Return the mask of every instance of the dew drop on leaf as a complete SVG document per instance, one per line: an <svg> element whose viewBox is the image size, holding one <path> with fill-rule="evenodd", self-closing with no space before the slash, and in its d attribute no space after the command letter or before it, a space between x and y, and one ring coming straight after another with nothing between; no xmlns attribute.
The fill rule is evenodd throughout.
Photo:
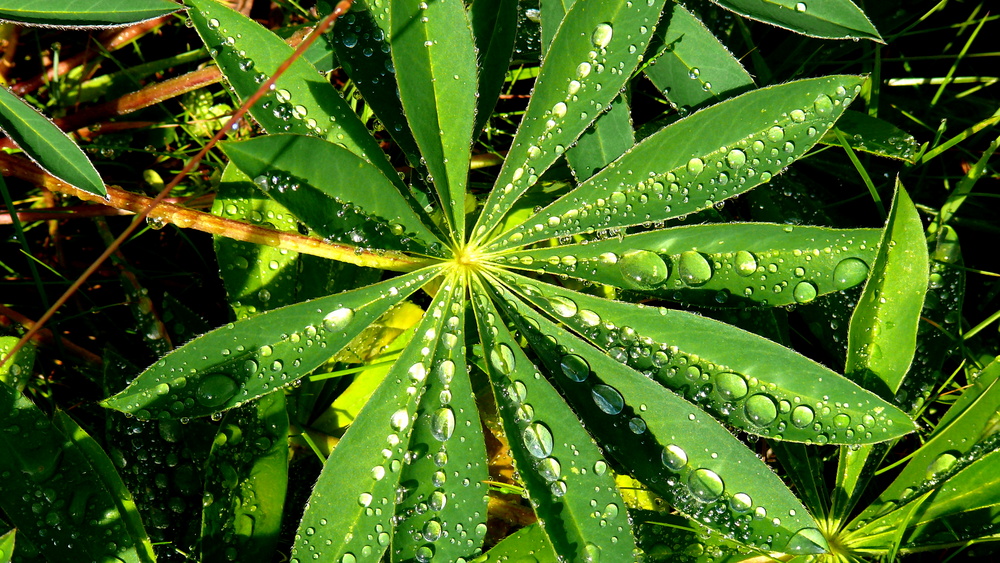
<svg viewBox="0 0 1000 563"><path fill-rule="evenodd" d="M791 415L791 421L793 425L799 428L804 428L811 424L815 417L815 413L811 407L804 405L799 405L792 410Z"/></svg>
<svg viewBox="0 0 1000 563"><path fill-rule="evenodd" d="M442 407L435 412L431 422L431 432L436 439L443 442L449 439L452 435L454 431L456 421L454 411L448 407Z"/></svg>
<svg viewBox="0 0 1000 563"><path fill-rule="evenodd" d="M857 258L852 257L845 259L838 263L834 270L834 287L839 290L850 288L864 281L868 277L869 267L865 262Z"/></svg>
<svg viewBox="0 0 1000 563"><path fill-rule="evenodd" d="M704 170L704 161L697 157L692 157L688 162L686 166L687 171L692 174L696 175L700 173Z"/></svg>
<svg viewBox="0 0 1000 563"><path fill-rule="evenodd" d="M522 436L525 446L534 457L541 459L548 457L552 453L553 443L553 438L551 432L543 423L536 422L527 426L523 432Z"/></svg>
<svg viewBox="0 0 1000 563"><path fill-rule="evenodd" d="M325 329L332 331L339 331L344 329L353 320L354 312L351 308L340 308L329 313L324 317L323 322Z"/></svg>
<svg viewBox="0 0 1000 563"><path fill-rule="evenodd" d="M733 168L737 168L742 166L746 164L746 154L743 150L737 149L732 149L726 156L726 160L729 166Z"/></svg>
<svg viewBox="0 0 1000 563"><path fill-rule="evenodd" d="M752 506L752 500L750 496L744 493L736 493L730 501L730 505L733 511L740 513L748 512Z"/></svg>
<svg viewBox="0 0 1000 563"><path fill-rule="evenodd" d="M723 493L725 489L724 483L721 477L715 472L709 469L703 468L699 468L691 473L688 479L688 485L693 495L702 501L709 502L718 499Z"/></svg>
<svg viewBox="0 0 1000 563"><path fill-rule="evenodd" d="M686 251L681 254L678 263L678 273L682 281L689 285L700 285L710 280L713 274L712 267L704 255L696 251Z"/></svg>
<svg viewBox="0 0 1000 563"><path fill-rule="evenodd" d="M560 296L554 296L549 299L549 303L555 313L564 318L568 318L573 316L578 312L577 304L572 300L568 298Z"/></svg>
<svg viewBox="0 0 1000 563"><path fill-rule="evenodd" d="M826 553L828 549L828 545L821 531L815 528L804 528L800 530L789 540L784 549L785 553L798 554L817 554Z"/></svg>
<svg viewBox="0 0 1000 563"><path fill-rule="evenodd" d="M807 281L802 281L796 285L793 291L793 296L796 302L803 304L813 301L817 295L817 290L815 285Z"/></svg>
<svg viewBox="0 0 1000 563"><path fill-rule="evenodd" d="M236 394L238 387L237 383L230 377L224 374L213 374L208 376L202 381L197 390L197 401L206 407L216 407L222 405Z"/></svg>
<svg viewBox="0 0 1000 563"><path fill-rule="evenodd" d="M736 272L741 276L746 277L755 273L758 265L756 258L751 252L743 250L736 252L735 259L735 264Z"/></svg>
<svg viewBox="0 0 1000 563"><path fill-rule="evenodd" d="M515 365L515 357L510 347L505 344L501 343L490 352L490 362L501 374L508 375L513 372Z"/></svg>
<svg viewBox="0 0 1000 563"><path fill-rule="evenodd" d="M594 46L599 49L605 48L611 41L613 34L613 29L611 25L607 23L600 23L593 31L591 39Z"/></svg>
<svg viewBox="0 0 1000 563"><path fill-rule="evenodd" d="M562 357L560 364L563 373L570 379L577 382L581 382L586 380L590 373L590 366L582 357L573 354L569 354Z"/></svg>
<svg viewBox="0 0 1000 563"><path fill-rule="evenodd" d="M664 447L664 449L661 455L661 460L664 466L673 471L677 472L684 468L687 465L688 459L687 453L679 446L671 444Z"/></svg>
<svg viewBox="0 0 1000 563"><path fill-rule="evenodd" d="M615 389L607 385L600 384L593 386L592 393L593 400L600 410L610 415L615 415L620 413L624 407L624 400L621 394Z"/></svg>
<svg viewBox="0 0 1000 563"><path fill-rule="evenodd" d="M925 478L929 480L939 478L948 472L954 465L958 459L952 452L943 452L928 465Z"/></svg>
<svg viewBox="0 0 1000 563"><path fill-rule="evenodd" d="M561 464L554 458L550 457L546 457L537 464L537 469L540 476L544 479L549 482L555 481L559 479L561 475Z"/></svg>
<svg viewBox="0 0 1000 563"><path fill-rule="evenodd" d="M814 101L814 108L818 114L824 114L828 113L832 111L834 105L832 100L829 95L824 94L820 94Z"/></svg>
<svg viewBox="0 0 1000 563"><path fill-rule="evenodd" d="M748 387L744 378L738 374L730 372L721 372L716 377L716 387L719 394L726 400L736 400L745 396L748 391Z"/></svg>
<svg viewBox="0 0 1000 563"><path fill-rule="evenodd" d="M652 288L664 281L669 274L669 268L663 259L656 253L646 250L634 250L625 254L617 261L621 275L627 280L643 288Z"/></svg>
<svg viewBox="0 0 1000 563"><path fill-rule="evenodd" d="M748 398L744 406L744 410L747 417L751 422L759 426L766 426L772 423L777 417L777 406L773 399L769 396L764 394L757 394Z"/></svg>

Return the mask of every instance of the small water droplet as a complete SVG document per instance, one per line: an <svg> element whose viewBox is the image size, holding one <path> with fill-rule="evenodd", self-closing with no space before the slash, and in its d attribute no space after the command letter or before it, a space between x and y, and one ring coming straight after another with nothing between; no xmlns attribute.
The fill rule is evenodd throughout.
<svg viewBox="0 0 1000 563"><path fill-rule="evenodd" d="M792 554L822 554L828 552L829 546L821 531L815 528L803 528L797 532L788 542L783 551Z"/></svg>
<svg viewBox="0 0 1000 563"><path fill-rule="evenodd" d="M814 108L818 114L826 114L832 111L834 106L832 99L828 95L824 94L820 94L814 101Z"/></svg>
<svg viewBox="0 0 1000 563"><path fill-rule="evenodd" d="M732 149L726 156L726 160L729 166L733 168L737 168L742 166L746 164L747 159L746 154L743 150L737 149Z"/></svg>
<svg viewBox="0 0 1000 563"><path fill-rule="evenodd" d="M752 507L752 500L750 496L744 493L737 493L731 498L730 505L734 512L743 513L749 511Z"/></svg>
<svg viewBox="0 0 1000 563"><path fill-rule="evenodd" d="M576 302L568 298L560 296L554 296L549 299L549 303L555 313L564 318L569 318L575 315L578 310Z"/></svg>
<svg viewBox="0 0 1000 563"><path fill-rule="evenodd" d="M773 126L768 130L767 135L768 140L775 142L782 140L784 137L784 129L779 126Z"/></svg>
<svg viewBox="0 0 1000 563"><path fill-rule="evenodd" d="M805 121L806 115L804 111L800 109L794 109L789 112L789 116L793 122L800 123Z"/></svg>
<svg viewBox="0 0 1000 563"><path fill-rule="evenodd" d="M807 6L806 4L802 2L798 2L795 6L795 10L798 12L806 12L807 10Z"/></svg>
<svg viewBox="0 0 1000 563"><path fill-rule="evenodd" d="M929 480L939 478L946 474L955 464L959 460L953 452L944 452L938 456L928 465L925 478Z"/></svg>
<svg viewBox="0 0 1000 563"><path fill-rule="evenodd" d="M508 375L513 372L515 365L515 358L513 352L510 347L505 344L501 343L490 352L491 365L504 375Z"/></svg>
<svg viewBox="0 0 1000 563"><path fill-rule="evenodd" d="M661 461L665 467L673 471L678 472L686 466L688 462L688 457L685 451L679 446L672 444L665 446L665 447L661 455Z"/></svg>
<svg viewBox="0 0 1000 563"><path fill-rule="evenodd" d="M735 265L738 275L745 277L752 275L756 272L758 265L756 258L752 253L744 250L736 252L735 259Z"/></svg>
<svg viewBox="0 0 1000 563"><path fill-rule="evenodd" d="M538 462L536 467L540 476L548 482L552 482L558 480L561 475L561 465L555 458L547 457Z"/></svg>

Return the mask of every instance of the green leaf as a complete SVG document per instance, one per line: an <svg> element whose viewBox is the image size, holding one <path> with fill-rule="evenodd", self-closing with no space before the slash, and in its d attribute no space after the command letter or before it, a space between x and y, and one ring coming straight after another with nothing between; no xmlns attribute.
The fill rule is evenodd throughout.
<svg viewBox="0 0 1000 563"><path fill-rule="evenodd" d="M7 384L16 389L22 390L24 385L31 376L34 365L37 350L34 344L29 341L14 354L10 358L4 365L0 366L0 381ZM0 357L6 357L18 342L19 338L15 336L0 336Z"/></svg>
<svg viewBox="0 0 1000 563"><path fill-rule="evenodd" d="M624 93L613 101L608 111L602 115L584 132L575 145L566 152L566 157L575 177L580 180L585 180L629 150L635 143L635 136L633 130L629 104Z"/></svg>
<svg viewBox="0 0 1000 563"><path fill-rule="evenodd" d="M798 494L812 514L828 514L830 505L830 497L824 475L823 458L817 448L795 443L774 441L769 444L794 485Z"/></svg>
<svg viewBox="0 0 1000 563"><path fill-rule="evenodd" d="M540 561L548 561L555 557L550 543L540 525L536 522L521 529L508 536L484 554L469 563L503 563L515 561L531 561L530 557Z"/></svg>
<svg viewBox="0 0 1000 563"><path fill-rule="evenodd" d="M481 419L466 364L465 285L459 277L450 277L439 293L444 297L428 311L428 321L418 329L413 339L413 347L426 346L436 341L433 354L426 356L428 370L418 408L413 419L409 450L420 454L404 466L399 477L404 496L397 496L396 519L392 551L393 561L431 560L454 561L465 560L479 552L486 532L487 506L486 482L490 479Z"/></svg>
<svg viewBox="0 0 1000 563"><path fill-rule="evenodd" d="M639 63L664 2L660 0L641 2L612 0L599 2L578 2L569 10L547 52L531 98L501 171L477 224L474 237L481 239L497 226L509 210L511 204L531 186L611 103Z"/></svg>
<svg viewBox="0 0 1000 563"><path fill-rule="evenodd" d="M418 206L408 192L401 190L384 176L383 172L362 158L338 145L313 137L298 135L280 134L258 137L244 141L223 143L223 149L234 164L270 197L294 213L296 217L324 238L348 244L385 249L414 250L440 254L443 250L440 240L427 227Z"/></svg>
<svg viewBox="0 0 1000 563"><path fill-rule="evenodd" d="M920 146L914 137L888 122L859 111L846 111L837 122L837 127L844 135L852 149L859 151L913 163ZM819 141L825 145L838 146L842 144L834 133L829 132Z"/></svg>
<svg viewBox="0 0 1000 563"><path fill-rule="evenodd" d="M503 281L523 294L533 304L606 352L608 358L624 363L687 399L726 423L749 433L791 441L811 443L866 444L898 437L916 429L907 415L868 391L811 360L773 342L720 322L686 312L611 301L551 286L540 287L535 281L511 274L500 274Z"/></svg>
<svg viewBox="0 0 1000 563"><path fill-rule="evenodd" d="M10 563L15 547L15 541L16 529L12 529L1 536L0 537L0 563Z"/></svg>
<svg viewBox="0 0 1000 563"><path fill-rule="evenodd" d="M398 187L404 189L403 184L375 140L351 108L327 80L306 60L299 58L293 62L275 84L275 88L251 108L250 114L269 133L294 133L321 137L340 144L371 163ZM191 21L239 99L245 100L255 93L260 87L295 51L273 33L239 13L214 0L187 0Z"/></svg>
<svg viewBox="0 0 1000 563"><path fill-rule="evenodd" d="M474 137L481 131L492 114L501 91L503 87L513 51L518 29L518 0L476 0L471 5L469 14L478 53L479 83Z"/></svg>
<svg viewBox="0 0 1000 563"><path fill-rule="evenodd" d="M13 141L34 161L45 170L60 180L84 191L107 198L107 191L99 174L82 150L62 131L44 115L5 88L0 88L0 130Z"/></svg>
<svg viewBox="0 0 1000 563"><path fill-rule="evenodd" d="M425 418L429 413L417 410L428 378L439 378L451 370L440 367L462 350L461 322L455 315L461 313L459 298L464 295L465 286L452 276L439 291L412 340L330 456L314 489L298 531L292 558L315 554L322 560L337 561L350 552L359 562L378 562L391 542L396 549L412 540L401 536L394 539L398 503L421 502L410 490L415 485L410 478L404 479L404 458L412 462L410 451L430 452L430 444L419 444L411 435L418 423L418 414ZM433 494L440 485L457 494L462 487L464 499L481 503L486 491L483 483L471 480L485 472L482 445L436 440L446 453L435 460L446 477L432 480L433 489L426 500L428 509L438 513L446 507L449 513L462 515L454 522L438 521L442 528L421 527L424 540L416 549L414 555L427 560L441 550L457 550L469 555L480 545L485 527L473 522L471 529L465 531L471 543L461 542L455 547L444 546L460 536L460 528L469 524L469 514L454 513L450 493L442 504ZM431 416L431 429L437 423L464 422L462 412L452 421ZM449 532L448 540L434 543L443 531ZM470 457L477 449L482 457L474 460ZM462 394L470 392L469 384L464 382ZM468 376L456 369L453 374L461 378ZM476 518L485 518L484 508Z"/></svg>
<svg viewBox="0 0 1000 563"><path fill-rule="evenodd" d="M23 539L35 545L49 561L101 560L108 558L132 561L154 561L152 550L131 498L107 457L96 443L65 414L57 415L55 425L27 398L6 384L0 383L0 471L0 506Z"/></svg>
<svg viewBox="0 0 1000 563"><path fill-rule="evenodd" d="M626 510L608 463L574 413L526 355L500 318L484 287L478 283L473 288L473 299L488 372L501 421L516 468L541 525L559 560L571 561L595 561L599 558L611 561L626 561L632 559L635 546Z"/></svg>
<svg viewBox="0 0 1000 563"><path fill-rule="evenodd" d="M922 225L916 209L902 185L897 182L897 192L870 276L850 322L848 353L845 374L884 397L890 397L898 390L914 356L918 323L928 284L928 253Z"/></svg>
<svg viewBox="0 0 1000 563"><path fill-rule="evenodd" d="M752 91L702 110L664 128L644 140L602 171L509 232L493 240L488 246L494 249L521 246L541 240L657 222L707 209L769 180L810 149L832 125L860 90L862 78L855 76L831 76L786 83Z"/></svg>
<svg viewBox="0 0 1000 563"><path fill-rule="evenodd" d="M179 10L181 6L168 0L47 0L43 3L36 0L4 0L0 8L0 19L31 25L80 28L111 27L122 26L158 17Z"/></svg>
<svg viewBox="0 0 1000 563"><path fill-rule="evenodd" d="M400 96L410 126L437 191L455 242L465 241L465 189L467 185L478 81L474 41L464 2L395 0L391 2L392 54Z"/></svg>
<svg viewBox="0 0 1000 563"><path fill-rule="evenodd" d="M657 55L644 69L644 73L659 90L676 106L689 110L714 101L720 101L734 94L738 94L754 87L754 81L742 65L729 51L705 26L698 18L679 4L673 4L654 33Z"/></svg>
<svg viewBox="0 0 1000 563"><path fill-rule="evenodd" d="M611 456L681 512L712 527L724 535L741 542L766 543L772 550L793 553L822 553L826 543L811 516L774 473L747 448L704 411L636 371L612 359L607 354L574 337L530 309L498 284L493 288L507 315L514 321L572 407Z"/></svg>
<svg viewBox="0 0 1000 563"><path fill-rule="evenodd" d="M727 306L787 305L809 303L819 296L852 287L864 281L874 260L880 231L873 229L847 229L755 223L695 225L658 230L587 242L513 252L493 258L497 262L515 268L568 276L684 302L714 307Z"/></svg>
<svg viewBox="0 0 1000 563"><path fill-rule="evenodd" d="M835 39L870 39L884 43L878 32L861 9L850 0L821 0L806 1L784 0L711 0L717 4L740 15L787 29L808 36Z"/></svg>
<svg viewBox="0 0 1000 563"><path fill-rule="evenodd" d="M239 561L252 560L273 552L279 539L288 480L288 418L284 393L272 393L228 412L222 422L205 467L205 490L201 540L202 561Z"/></svg>
<svg viewBox="0 0 1000 563"><path fill-rule="evenodd" d="M341 65L361 94L365 104L374 114L403 151L411 164L418 167L420 155L418 147L404 115L397 86L388 38L369 9L356 9L363 3L355 2L355 9L339 18L332 30L332 42Z"/></svg>
<svg viewBox="0 0 1000 563"><path fill-rule="evenodd" d="M875 502L858 517L859 522L882 516L916 499L933 488L949 486L948 479L971 462L1000 447L1000 391L1000 360L996 360L983 370L941 419L933 433L914 454L890 486L886 488Z"/></svg>
<svg viewBox="0 0 1000 563"><path fill-rule="evenodd" d="M251 399L276 391L309 373L345 346L369 324L428 281L438 270L431 268L407 274L370 286L274 310L237 323L232 323L201 336L169 354L138 376L125 390L102 402L103 406L134 414L141 419L165 417L171 418L204 416L231 408Z"/></svg>

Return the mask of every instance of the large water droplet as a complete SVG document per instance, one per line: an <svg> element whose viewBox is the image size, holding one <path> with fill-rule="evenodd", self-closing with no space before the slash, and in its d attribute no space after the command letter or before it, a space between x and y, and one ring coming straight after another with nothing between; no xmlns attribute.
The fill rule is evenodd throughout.
<svg viewBox="0 0 1000 563"><path fill-rule="evenodd" d="M230 376L223 374L213 374L208 376L202 381L197 390L197 399L199 403L206 407L217 407L225 403L237 393L238 385Z"/></svg>
<svg viewBox="0 0 1000 563"><path fill-rule="evenodd" d="M583 563L596 563L600 562L601 550L597 545L588 542L584 547L581 557Z"/></svg>
<svg viewBox="0 0 1000 563"><path fill-rule="evenodd" d="M739 149L732 149L726 156L726 160L729 166L733 168L737 168L745 165L747 160L746 155L744 151Z"/></svg>
<svg viewBox="0 0 1000 563"><path fill-rule="evenodd" d="M431 509L436 511L440 511L444 509L447 503L447 497L444 491L436 490L432 492L429 498L429 505Z"/></svg>
<svg viewBox="0 0 1000 563"><path fill-rule="evenodd" d="M568 378L574 381L579 382L586 380L590 373L590 366L581 356L570 354L562 357L560 361L560 365L563 372Z"/></svg>
<svg viewBox="0 0 1000 563"><path fill-rule="evenodd" d="M724 483L721 477L712 470L704 468L699 468L691 473L688 479L688 485L693 495L704 502L710 502L719 498L723 493L725 489Z"/></svg>
<svg viewBox="0 0 1000 563"><path fill-rule="evenodd" d="M564 318L568 318L574 316L577 312L578 308L576 302L568 298L560 296L554 296L549 299L549 303L555 313Z"/></svg>
<svg viewBox="0 0 1000 563"><path fill-rule="evenodd" d="M704 161L697 157L692 157L688 162L686 167L688 172L694 175L700 174L704 168Z"/></svg>
<svg viewBox="0 0 1000 563"><path fill-rule="evenodd" d="M685 451L679 446L672 444L665 446L665 447L661 455L661 460L664 466L673 471L678 472L686 466L688 461L688 457Z"/></svg>
<svg viewBox="0 0 1000 563"><path fill-rule="evenodd" d="M329 313L324 317L323 322L325 329L332 331L340 331L347 327L353 319L354 315L354 311L349 308L340 308Z"/></svg>
<svg viewBox="0 0 1000 563"><path fill-rule="evenodd" d="M769 129L767 133L767 137L770 141L775 142L782 140L784 137L784 129L779 126L774 126Z"/></svg>
<svg viewBox="0 0 1000 563"><path fill-rule="evenodd" d="M716 387L719 394L725 400L736 400L741 398L746 395L748 391L748 387L744 378L738 374L729 372L721 372L716 377Z"/></svg>
<svg viewBox="0 0 1000 563"><path fill-rule="evenodd" d="M741 276L746 277L755 273L758 266L756 258L752 253L744 250L736 252L735 259L735 264L736 272Z"/></svg>
<svg viewBox="0 0 1000 563"><path fill-rule="evenodd" d="M646 250L633 250L623 255L618 261L618 265L621 275L627 280L642 288L652 288L664 281L669 274L669 268L662 258L656 253Z"/></svg>
<svg viewBox="0 0 1000 563"><path fill-rule="evenodd" d="M696 251L685 251L680 256L678 266L678 273L682 281L690 285L700 285L710 280L713 274L712 267L704 255Z"/></svg>
<svg viewBox="0 0 1000 563"><path fill-rule="evenodd" d="M608 414L613 415L619 414L624 407L624 400L621 394L615 388L602 384L598 384L593 387L592 392L592 397L599 409Z"/></svg>
<svg viewBox="0 0 1000 563"><path fill-rule="evenodd" d="M796 533L788 542L784 548L784 552L792 554L820 554L828 552L829 546L821 531L815 528L803 528Z"/></svg>
<svg viewBox="0 0 1000 563"><path fill-rule="evenodd" d="M744 406L745 413L748 419L753 423L759 426L766 426L772 423L777 417L777 406L773 399L767 395L761 394L757 394L748 398Z"/></svg>
<svg viewBox="0 0 1000 563"><path fill-rule="evenodd" d="M812 423L815 417L813 409L805 405L799 405L792 410L791 415L791 420L792 424L799 428L804 428Z"/></svg>
<svg viewBox="0 0 1000 563"><path fill-rule="evenodd" d="M734 512L743 513L749 511L752 507L752 500L750 496L744 493L737 493L731 498L730 505Z"/></svg>
<svg viewBox="0 0 1000 563"><path fill-rule="evenodd" d="M611 25L607 23L600 23L593 31L591 39L594 46L599 49L605 48L611 41L613 34L613 29Z"/></svg>
<svg viewBox="0 0 1000 563"><path fill-rule="evenodd" d="M928 480L942 477L944 475L954 466L958 459L954 452L944 452L937 457L928 465L925 477Z"/></svg>
<svg viewBox="0 0 1000 563"><path fill-rule="evenodd" d="M793 122L800 123L805 121L806 116L805 112L799 109L796 109L789 112L789 116Z"/></svg>
<svg viewBox="0 0 1000 563"><path fill-rule="evenodd" d="M452 435L454 431L456 421L454 411L448 407L442 407L435 412L431 422L431 432L436 439L443 442L449 439Z"/></svg>
<svg viewBox="0 0 1000 563"><path fill-rule="evenodd" d="M505 344L501 343L490 352L490 357L491 363L501 374L508 375L513 372L515 365L515 358L513 352L510 347Z"/></svg>
<svg viewBox="0 0 1000 563"><path fill-rule="evenodd" d="M814 108L818 114L824 114L828 113L832 111L834 105L832 100L829 95L824 94L820 94L814 102Z"/></svg>
<svg viewBox="0 0 1000 563"><path fill-rule="evenodd" d="M553 446L553 438L551 432L543 423L536 422L527 426L523 432L522 436L525 446L531 454L538 459L542 459L547 457L551 454Z"/></svg>
<svg viewBox="0 0 1000 563"><path fill-rule="evenodd" d="M852 287L862 282L867 278L869 271L868 265L860 259L851 257L843 260L835 267L833 276L834 278L834 287L839 290Z"/></svg>
<svg viewBox="0 0 1000 563"><path fill-rule="evenodd" d="M558 480L561 475L561 464L554 458L548 457L541 460L536 466L539 474L547 481L550 482Z"/></svg>
<svg viewBox="0 0 1000 563"><path fill-rule="evenodd" d="M817 295L817 289L815 285L807 281L802 281L796 285L793 291L793 296L796 302L803 304L813 301Z"/></svg>

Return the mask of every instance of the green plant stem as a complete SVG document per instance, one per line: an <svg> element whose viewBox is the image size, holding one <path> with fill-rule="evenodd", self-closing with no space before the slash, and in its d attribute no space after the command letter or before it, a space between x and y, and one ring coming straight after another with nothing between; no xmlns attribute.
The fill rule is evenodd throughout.
<svg viewBox="0 0 1000 563"><path fill-rule="evenodd" d="M883 203L870 177L843 133L837 128L833 128L832 130L851 161L860 174L874 201L883 220L887 218L887 213Z"/></svg>

